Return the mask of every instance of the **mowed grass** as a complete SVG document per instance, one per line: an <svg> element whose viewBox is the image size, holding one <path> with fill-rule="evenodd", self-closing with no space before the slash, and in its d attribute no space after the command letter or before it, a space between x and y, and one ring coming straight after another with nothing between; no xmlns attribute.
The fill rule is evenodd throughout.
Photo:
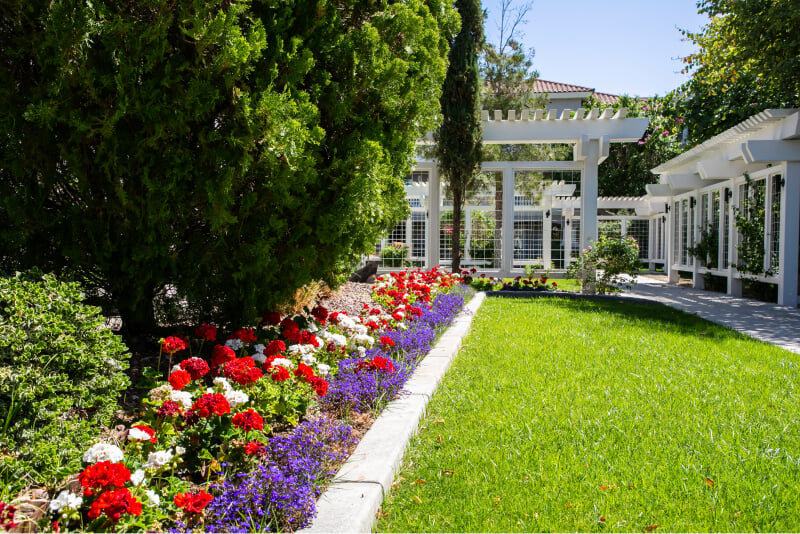
<svg viewBox="0 0 800 534"><path fill-rule="evenodd" d="M375 530L417 532L493 532L554 531L559 532L798 531L800 520L800 357L673 309L656 305L555 299L489 299L485 301L454 364L430 404L419 433L412 442L392 494L385 501Z"/></svg>

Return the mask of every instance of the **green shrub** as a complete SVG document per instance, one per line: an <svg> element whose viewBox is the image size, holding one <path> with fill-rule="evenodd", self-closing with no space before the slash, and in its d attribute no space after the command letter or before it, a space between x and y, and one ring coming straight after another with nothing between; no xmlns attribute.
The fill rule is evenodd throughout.
<svg viewBox="0 0 800 534"><path fill-rule="evenodd" d="M394 242L381 250L380 254L384 266L389 267L400 267L404 266L408 251L406 245L401 242Z"/></svg>
<svg viewBox="0 0 800 534"><path fill-rule="evenodd" d="M571 264L567 272L567 277L581 279L584 288L594 285L598 293L602 294L619 290L621 286L628 285L635 283L639 270L639 246L632 237L612 237L602 236L595 244L586 248L579 259Z"/></svg>
<svg viewBox="0 0 800 534"><path fill-rule="evenodd" d="M77 284L60 282L53 276L34 271L0 279L0 448L2 452L0 463L0 484L18 491L26 485L51 483L80 468L80 455L105 424L109 424L117 407L117 396L130 383L123 371L127 368L127 349L118 336L103 326L104 320L98 309L81 304L83 296Z"/></svg>

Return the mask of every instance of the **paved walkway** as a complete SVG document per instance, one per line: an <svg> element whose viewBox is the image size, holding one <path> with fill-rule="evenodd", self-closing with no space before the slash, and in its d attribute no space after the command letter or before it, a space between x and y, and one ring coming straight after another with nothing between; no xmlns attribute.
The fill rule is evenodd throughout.
<svg viewBox="0 0 800 534"><path fill-rule="evenodd" d="M800 309L792 309L754 300L734 297L719 293L693 289L688 287L671 285L656 279L645 276L640 276L637 283L629 294L654 300L728 327L760 340L779 346L787 350L800 354Z"/></svg>

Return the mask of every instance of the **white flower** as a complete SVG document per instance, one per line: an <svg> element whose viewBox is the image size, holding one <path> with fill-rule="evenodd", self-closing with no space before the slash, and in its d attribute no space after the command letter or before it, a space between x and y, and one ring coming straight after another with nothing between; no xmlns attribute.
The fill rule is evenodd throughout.
<svg viewBox="0 0 800 534"><path fill-rule="evenodd" d="M306 354L301 357L302 362L307 365L311 366L315 364L317 361L316 357L310 354Z"/></svg>
<svg viewBox="0 0 800 534"><path fill-rule="evenodd" d="M245 393L239 390L229 389L224 392L223 394L228 402L231 409L233 409L249 401L249 396Z"/></svg>
<svg viewBox="0 0 800 534"><path fill-rule="evenodd" d="M318 374L323 376L327 376L328 375L330 370L330 366L323 363L319 363L317 366Z"/></svg>
<svg viewBox="0 0 800 534"><path fill-rule="evenodd" d="M176 446L175 449L175 454L179 456L183 455L186 451L186 449L180 446Z"/></svg>
<svg viewBox="0 0 800 534"><path fill-rule="evenodd" d="M290 370L294 367L292 361L285 358L277 358L272 361L272 366L277 366L279 365L284 367L288 370Z"/></svg>
<svg viewBox="0 0 800 534"><path fill-rule="evenodd" d="M171 373L173 373L177 371L182 369L179 364L174 364L170 372Z"/></svg>
<svg viewBox="0 0 800 534"><path fill-rule="evenodd" d="M148 396L149 394L150 399L156 401L169 399L171 394L173 390L169 384L164 384L153 389L149 391Z"/></svg>
<svg viewBox="0 0 800 534"><path fill-rule="evenodd" d="M406 324L404 323L398 323L397 327L401 330L405 330L408 328Z"/></svg>
<svg viewBox="0 0 800 534"><path fill-rule="evenodd" d="M365 334L357 334L352 336L351 340L355 343L361 345L372 346L375 342L374 338Z"/></svg>
<svg viewBox="0 0 800 534"><path fill-rule="evenodd" d="M150 452L148 456L148 461L142 467L149 468L158 468L163 466L170 462L174 455L171 450L162 450L158 451Z"/></svg>
<svg viewBox="0 0 800 534"><path fill-rule="evenodd" d="M77 509L82 505L82 496L73 494L67 490L63 490L58 496L49 503L49 509L54 512L58 512L64 508Z"/></svg>
<svg viewBox="0 0 800 534"><path fill-rule="evenodd" d="M356 323L349 316L342 315L337 316L338 321L338 325L343 329L348 330L352 330L356 327Z"/></svg>
<svg viewBox="0 0 800 534"><path fill-rule="evenodd" d="M252 355L253 360L261 364L263 364L266 360L267 359L265 355L261 352L257 352Z"/></svg>
<svg viewBox="0 0 800 534"><path fill-rule="evenodd" d="M228 379L224 377L217 377L213 379L213 383L215 386L222 387L223 390L228 390L232 389L232 387Z"/></svg>
<svg viewBox="0 0 800 534"><path fill-rule="evenodd" d="M145 476L145 472L141 469L137 469L131 476L130 478L131 482L134 486L139 486L143 481Z"/></svg>
<svg viewBox="0 0 800 534"><path fill-rule="evenodd" d="M314 333L318 331L319 329L316 324L315 322L312 322L308 325L307 330L308 332Z"/></svg>
<svg viewBox="0 0 800 534"><path fill-rule="evenodd" d="M262 344L257 344L253 346L254 350L259 353L263 353L266 348L266 346Z"/></svg>
<svg viewBox="0 0 800 534"><path fill-rule="evenodd" d="M153 505L154 506L159 506L160 504L160 497L155 491L151 490L147 490L146 489L145 494Z"/></svg>
<svg viewBox="0 0 800 534"><path fill-rule="evenodd" d="M186 391L178 390L173 390L170 395L170 400L180 403L184 409L190 409L193 403L191 393Z"/></svg>
<svg viewBox="0 0 800 534"><path fill-rule="evenodd" d="M235 339L230 339L226 341L225 345L229 347L233 350L236 351L240 350L243 346L243 342L239 339L237 338L233 338Z"/></svg>
<svg viewBox="0 0 800 534"><path fill-rule="evenodd" d="M83 454L83 461L86 463L93 464L102 461L108 461L114 463L123 461L124 455L120 448L111 444L101 442L93 445Z"/></svg>
<svg viewBox="0 0 800 534"><path fill-rule="evenodd" d="M300 355L304 355L313 353L315 349L313 345L307 344L296 344L291 346L287 348L287 353L294 356Z"/></svg>
<svg viewBox="0 0 800 534"><path fill-rule="evenodd" d="M321 337L325 340L332 343L337 346L341 347L342 346L346 346L347 342L347 338L343 335L330 332L321 332Z"/></svg>
<svg viewBox="0 0 800 534"><path fill-rule="evenodd" d="M362 357L364 356L366 352L366 348L363 346L358 346L357 349L358 352L361 358Z"/></svg>
<svg viewBox="0 0 800 534"><path fill-rule="evenodd" d="M131 428L128 432L128 439L137 440L142 440L147 441L151 439L151 436L146 432L137 428Z"/></svg>
<svg viewBox="0 0 800 534"><path fill-rule="evenodd" d="M368 329L365 325L361 324L357 324L359 325L355 325L354 331L355 331L357 335L366 335L368 331Z"/></svg>

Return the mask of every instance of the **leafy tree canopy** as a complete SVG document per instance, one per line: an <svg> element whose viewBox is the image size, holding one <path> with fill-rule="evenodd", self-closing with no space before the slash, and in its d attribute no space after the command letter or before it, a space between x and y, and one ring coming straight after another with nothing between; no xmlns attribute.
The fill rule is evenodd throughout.
<svg viewBox="0 0 800 534"><path fill-rule="evenodd" d="M153 301L161 302L161 311L230 323L250 322L258 312L287 299L298 287L314 279L332 279L372 246L382 231L407 214L401 177L408 172L416 138L433 128L451 38L459 24L451 3L438 0L369 1L297 0L273 3L260 0L123 0L30 0L1 15L0 39L0 267L10 270L33 266L69 274L93 288L109 308L120 310L128 328L152 328L156 320Z"/></svg>
<svg viewBox="0 0 800 534"><path fill-rule="evenodd" d="M693 76L679 91L684 97L682 106L689 130L689 144L695 145L735 125L754 114L768 108L798 107L800 103L800 0L698 0L698 11L711 17L709 23L698 33L681 31L687 38L699 47L698 52L685 58L685 71Z"/></svg>

